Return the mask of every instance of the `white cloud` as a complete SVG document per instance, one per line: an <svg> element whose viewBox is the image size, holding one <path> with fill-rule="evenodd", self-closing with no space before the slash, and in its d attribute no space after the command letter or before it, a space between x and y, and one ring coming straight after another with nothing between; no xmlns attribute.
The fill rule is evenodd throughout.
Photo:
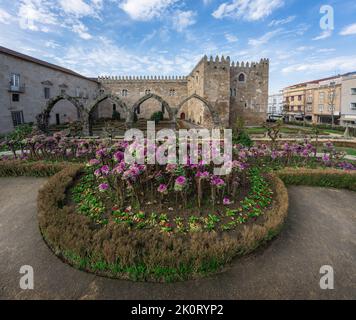
<svg viewBox="0 0 356 320"><path fill-rule="evenodd" d="M48 48L55 49L61 46L56 42L52 40L50 40L45 42L45 46Z"/></svg>
<svg viewBox="0 0 356 320"><path fill-rule="evenodd" d="M318 40L322 40L327 38L331 36L332 34L332 30L326 30L324 31L318 36L312 39L312 40L316 41Z"/></svg>
<svg viewBox="0 0 356 320"><path fill-rule="evenodd" d="M276 20L272 20L269 24L268 26L272 27L275 26L283 25L291 22L295 20L296 16L290 16L284 19Z"/></svg>
<svg viewBox="0 0 356 320"><path fill-rule="evenodd" d="M190 11L184 11L178 10L174 13L173 22L173 27L179 32L181 32L188 27L195 24L196 22L196 12Z"/></svg>
<svg viewBox="0 0 356 320"><path fill-rule="evenodd" d="M267 43L274 37L280 34L284 30L282 29L276 29L276 30L265 33L264 35L258 38L252 39L254 38L249 39L248 44L249 42L249 45L256 47Z"/></svg>
<svg viewBox="0 0 356 320"><path fill-rule="evenodd" d="M212 15L218 19L229 17L237 19L241 18L245 20L252 21L256 21L268 16L276 9L284 5L284 0L233 0L230 2L226 2L220 5L217 10L214 11Z"/></svg>
<svg viewBox="0 0 356 320"><path fill-rule="evenodd" d="M65 13L72 14L79 17L82 16L94 15L94 11L92 7L88 4L82 0L59 0L59 3L61 7Z"/></svg>
<svg viewBox="0 0 356 320"><path fill-rule="evenodd" d="M55 25L59 24L56 15L49 9L52 4L45 0L22 0L20 4L18 12L20 28L24 29L28 29L34 31L39 31L48 32L48 25Z"/></svg>
<svg viewBox="0 0 356 320"><path fill-rule="evenodd" d="M281 70L284 73L292 73L299 72L314 73L321 72L319 73L334 72L336 70L341 73L344 72L348 72L356 69L356 56L342 56L328 59L320 61L320 60L313 62L309 61L305 63L291 65Z"/></svg>
<svg viewBox="0 0 356 320"><path fill-rule="evenodd" d="M124 11L134 20L144 21L148 21L162 16L170 6L177 2L179 0L124 0L120 2L119 7Z"/></svg>
<svg viewBox="0 0 356 320"><path fill-rule="evenodd" d="M355 35L356 33L356 23L354 24L352 24L343 28L343 29L340 33L340 35L346 36L347 35Z"/></svg>
<svg viewBox="0 0 356 320"><path fill-rule="evenodd" d="M225 39L226 39L228 43L233 43L238 41L238 38L234 35L228 33L226 34L225 35Z"/></svg>
<svg viewBox="0 0 356 320"><path fill-rule="evenodd" d="M327 53L336 51L336 49L334 48L320 48L322 49L318 49L317 52L322 53Z"/></svg>
<svg viewBox="0 0 356 320"><path fill-rule="evenodd" d="M91 39L93 37L88 33L88 29L83 23L79 22L78 23L73 25L72 27L72 31L78 34L82 39L87 40Z"/></svg>
<svg viewBox="0 0 356 320"><path fill-rule="evenodd" d="M15 17L14 17L6 11L4 9L0 8L0 23L9 24L13 21L16 20Z"/></svg>

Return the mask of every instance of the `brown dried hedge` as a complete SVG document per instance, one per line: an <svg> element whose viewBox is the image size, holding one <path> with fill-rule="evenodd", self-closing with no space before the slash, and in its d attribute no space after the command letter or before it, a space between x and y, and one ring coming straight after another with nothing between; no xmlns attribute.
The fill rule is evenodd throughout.
<svg viewBox="0 0 356 320"><path fill-rule="evenodd" d="M72 166L66 168L51 178L45 186L40 190L38 198L38 214L40 229L47 243L57 255L70 264L84 270L111 277L120 278L129 278L137 280L166 281L184 280L190 278L195 278L218 270L225 264L231 261L234 256L248 253L278 233L286 217L288 209L288 194L283 182L275 176L271 175L271 179L275 193L272 209L268 210L258 224L249 223L239 231L218 233L210 232L202 232L185 235L181 234L175 234L169 235L161 233L157 230L130 230L128 226L112 223L98 229L89 218L76 213L73 206L64 205L65 193L79 172L81 168Z"/></svg>
<svg viewBox="0 0 356 320"><path fill-rule="evenodd" d="M40 161L34 162L18 160L9 160L7 161L0 161L0 177L4 177L13 176L11 177L20 176L27 176L42 177L46 177L51 176L59 172L71 164L64 162L57 162L59 163Z"/></svg>

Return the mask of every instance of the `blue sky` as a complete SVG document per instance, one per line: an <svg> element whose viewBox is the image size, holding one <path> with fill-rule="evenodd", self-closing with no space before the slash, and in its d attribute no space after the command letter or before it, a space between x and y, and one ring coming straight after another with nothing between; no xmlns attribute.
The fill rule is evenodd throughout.
<svg viewBox="0 0 356 320"><path fill-rule="evenodd" d="M352 0L341 1L262 0L71 0L0 0L0 45L70 68L88 76L109 75L187 75L203 55L229 55L234 61L257 61L264 57L270 59L270 92L276 92L286 86L294 83L356 70L356 2ZM329 4L334 10L334 30L324 31L320 26L320 7Z"/></svg>

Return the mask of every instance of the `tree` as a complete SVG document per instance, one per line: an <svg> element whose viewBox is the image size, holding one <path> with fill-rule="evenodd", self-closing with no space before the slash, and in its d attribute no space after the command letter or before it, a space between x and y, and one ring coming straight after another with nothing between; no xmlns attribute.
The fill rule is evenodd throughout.
<svg viewBox="0 0 356 320"><path fill-rule="evenodd" d="M336 90L336 84L333 80L333 82L331 82L328 88L328 106L331 113L332 124L332 128L334 128L335 124L335 108Z"/></svg>

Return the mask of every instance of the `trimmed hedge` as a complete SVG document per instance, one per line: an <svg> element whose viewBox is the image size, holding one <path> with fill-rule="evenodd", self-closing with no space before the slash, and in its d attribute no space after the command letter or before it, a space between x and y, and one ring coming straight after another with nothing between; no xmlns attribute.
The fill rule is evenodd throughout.
<svg viewBox="0 0 356 320"><path fill-rule="evenodd" d="M73 166L77 167L79 166L71 163L63 162L58 163L42 161L33 162L20 160L9 160L7 161L0 161L0 177L6 177L10 176L14 177L19 176L45 177L52 176L61 171L65 168L69 166Z"/></svg>
<svg viewBox="0 0 356 320"><path fill-rule="evenodd" d="M335 169L317 169L297 168L299 169L291 168L286 168L281 170L277 173L284 183L288 185L302 185L322 187L329 187L342 189L346 189L356 191L356 171L343 171Z"/></svg>
<svg viewBox="0 0 356 320"><path fill-rule="evenodd" d="M104 276L144 281L173 281L197 278L220 270L222 266L231 261L234 256L241 255L251 252L261 244L273 238L280 230L287 215L288 207L288 194L283 182L275 176L271 174L271 180L275 194L272 208L265 213L258 222L245 224L237 231L219 233L211 232L199 232L187 235L181 234L174 234L168 235L155 230L132 230L127 225L111 223L98 229L88 217L76 213L74 206L65 204L65 196L66 192L80 172L80 168L71 166L66 168L51 178L45 186L40 190L38 198L38 215L40 228L45 240L54 253L71 265L83 270Z"/></svg>

